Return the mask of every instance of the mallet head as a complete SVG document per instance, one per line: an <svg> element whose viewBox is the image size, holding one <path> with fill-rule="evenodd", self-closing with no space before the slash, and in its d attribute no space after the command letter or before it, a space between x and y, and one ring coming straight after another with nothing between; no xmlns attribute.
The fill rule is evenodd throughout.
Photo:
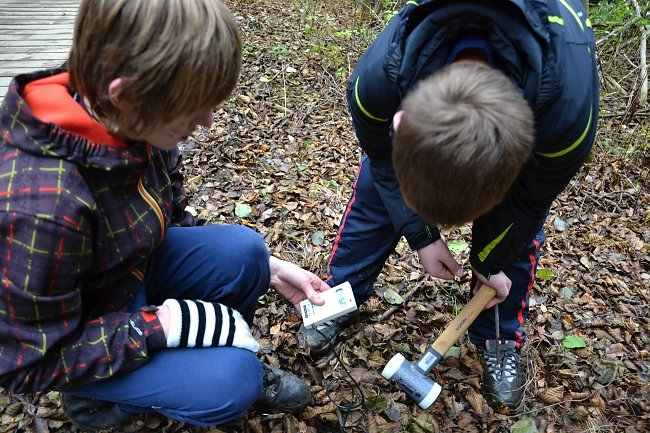
<svg viewBox="0 0 650 433"><path fill-rule="evenodd" d="M394 355L384 368L382 372L382 376L389 380L393 380L397 382L400 388L423 409L427 409L437 398L441 391L441 386L437 383L429 378L426 373L415 365L406 360L403 355L399 354Z"/></svg>

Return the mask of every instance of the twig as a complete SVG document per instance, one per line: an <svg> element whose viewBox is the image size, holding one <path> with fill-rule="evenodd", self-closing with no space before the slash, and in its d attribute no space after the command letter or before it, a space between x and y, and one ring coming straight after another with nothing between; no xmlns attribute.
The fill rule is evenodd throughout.
<svg viewBox="0 0 650 433"><path fill-rule="evenodd" d="M284 64L282 64L282 71L283 85L284 105L285 114L287 109L288 111L287 104L287 94L286 77L285 73L286 69Z"/></svg>
<svg viewBox="0 0 650 433"><path fill-rule="evenodd" d="M639 101L642 106L646 106L648 101L648 82L647 69L646 54L647 38L650 31L650 26L642 25L641 28L641 34L639 51L640 55L640 68L641 90L639 97ZM642 12L637 0L631 0L638 19L642 19Z"/></svg>
<svg viewBox="0 0 650 433"><path fill-rule="evenodd" d="M394 305L384 312L378 319L379 322L383 322L395 312L402 305L406 303L409 299L419 288L424 282L424 280L421 280L410 290L402 297L404 303L399 305Z"/></svg>
<svg viewBox="0 0 650 433"><path fill-rule="evenodd" d="M276 103L272 103L271 106L271 107L280 112L287 114L292 114L293 112L294 111L285 106L282 106Z"/></svg>

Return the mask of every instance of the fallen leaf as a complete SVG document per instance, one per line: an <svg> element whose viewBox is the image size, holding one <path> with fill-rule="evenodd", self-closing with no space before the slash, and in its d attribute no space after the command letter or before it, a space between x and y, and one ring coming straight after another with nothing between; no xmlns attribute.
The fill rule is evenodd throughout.
<svg viewBox="0 0 650 433"><path fill-rule="evenodd" d="M537 397L546 404L550 405L558 403L563 400L564 394L564 386L558 386L551 388L546 388L541 390L537 393Z"/></svg>
<svg viewBox="0 0 650 433"><path fill-rule="evenodd" d="M248 204L242 203L237 203L235 207L235 215L236 215L240 218L247 218L252 212L252 208Z"/></svg>
<svg viewBox="0 0 650 433"><path fill-rule="evenodd" d="M462 240L453 240L447 243L447 245L450 251L462 253L461 252L467 251L465 250L469 247L466 241Z"/></svg>
<svg viewBox="0 0 650 433"><path fill-rule="evenodd" d="M403 299L398 293L393 290L387 287L383 296L387 303L394 305L398 305L403 304L404 300Z"/></svg>
<svg viewBox="0 0 650 433"><path fill-rule="evenodd" d="M554 276L554 272L550 269L542 268L538 268L536 272L536 274L537 278L543 281L547 281L553 278Z"/></svg>
<svg viewBox="0 0 650 433"><path fill-rule="evenodd" d="M466 398L473 409L478 415L483 416L484 414L483 409L487 403L484 397L479 393L470 388L466 397Z"/></svg>
<svg viewBox="0 0 650 433"><path fill-rule="evenodd" d="M569 335L564 338L563 343L563 347L570 349L581 348L587 347L586 346L586 344L583 338L577 335Z"/></svg>
<svg viewBox="0 0 650 433"><path fill-rule="evenodd" d="M523 419L514 423L510 429L510 433L537 433L537 427L534 420L527 417Z"/></svg>

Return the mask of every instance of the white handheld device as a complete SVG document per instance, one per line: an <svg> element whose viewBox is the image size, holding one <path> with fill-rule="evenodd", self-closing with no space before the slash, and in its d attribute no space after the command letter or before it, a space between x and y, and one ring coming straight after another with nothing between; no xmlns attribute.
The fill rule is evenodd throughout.
<svg viewBox="0 0 650 433"><path fill-rule="evenodd" d="M326 301L323 305L316 305L307 299L300 302L300 308L303 319L304 326L317 325L357 309L356 301L350 284L347 281L339 285L331 288L323 292L319 292L320 297Z"/></svg>

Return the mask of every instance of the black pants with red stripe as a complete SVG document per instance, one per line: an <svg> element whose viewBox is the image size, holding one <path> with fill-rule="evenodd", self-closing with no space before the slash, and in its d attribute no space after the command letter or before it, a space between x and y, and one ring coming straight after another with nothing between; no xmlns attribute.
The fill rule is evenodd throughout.
<svg viewBox="0 0 650 433"><path fill-rule="evenodd" d="M330 257L328 283L332 286L349 281L354 291L358 305L366 301L374 292L374 284L383 268L388 257L394 250L401 237L394 229L387 210L375 188L371 177L369 159L364 156L357 176L353 185L353 191L342 218ZM525 251L503 270L513 283L508 299L499 305L500 338L514 340L520 345L525 341L524 322L528 312L528 300L533 284L541 246L545 239L543 228L529 244ZM485 340L496 338L494 309L481 312L468 331L471 340L475 345L484 346Z"/></svg>

